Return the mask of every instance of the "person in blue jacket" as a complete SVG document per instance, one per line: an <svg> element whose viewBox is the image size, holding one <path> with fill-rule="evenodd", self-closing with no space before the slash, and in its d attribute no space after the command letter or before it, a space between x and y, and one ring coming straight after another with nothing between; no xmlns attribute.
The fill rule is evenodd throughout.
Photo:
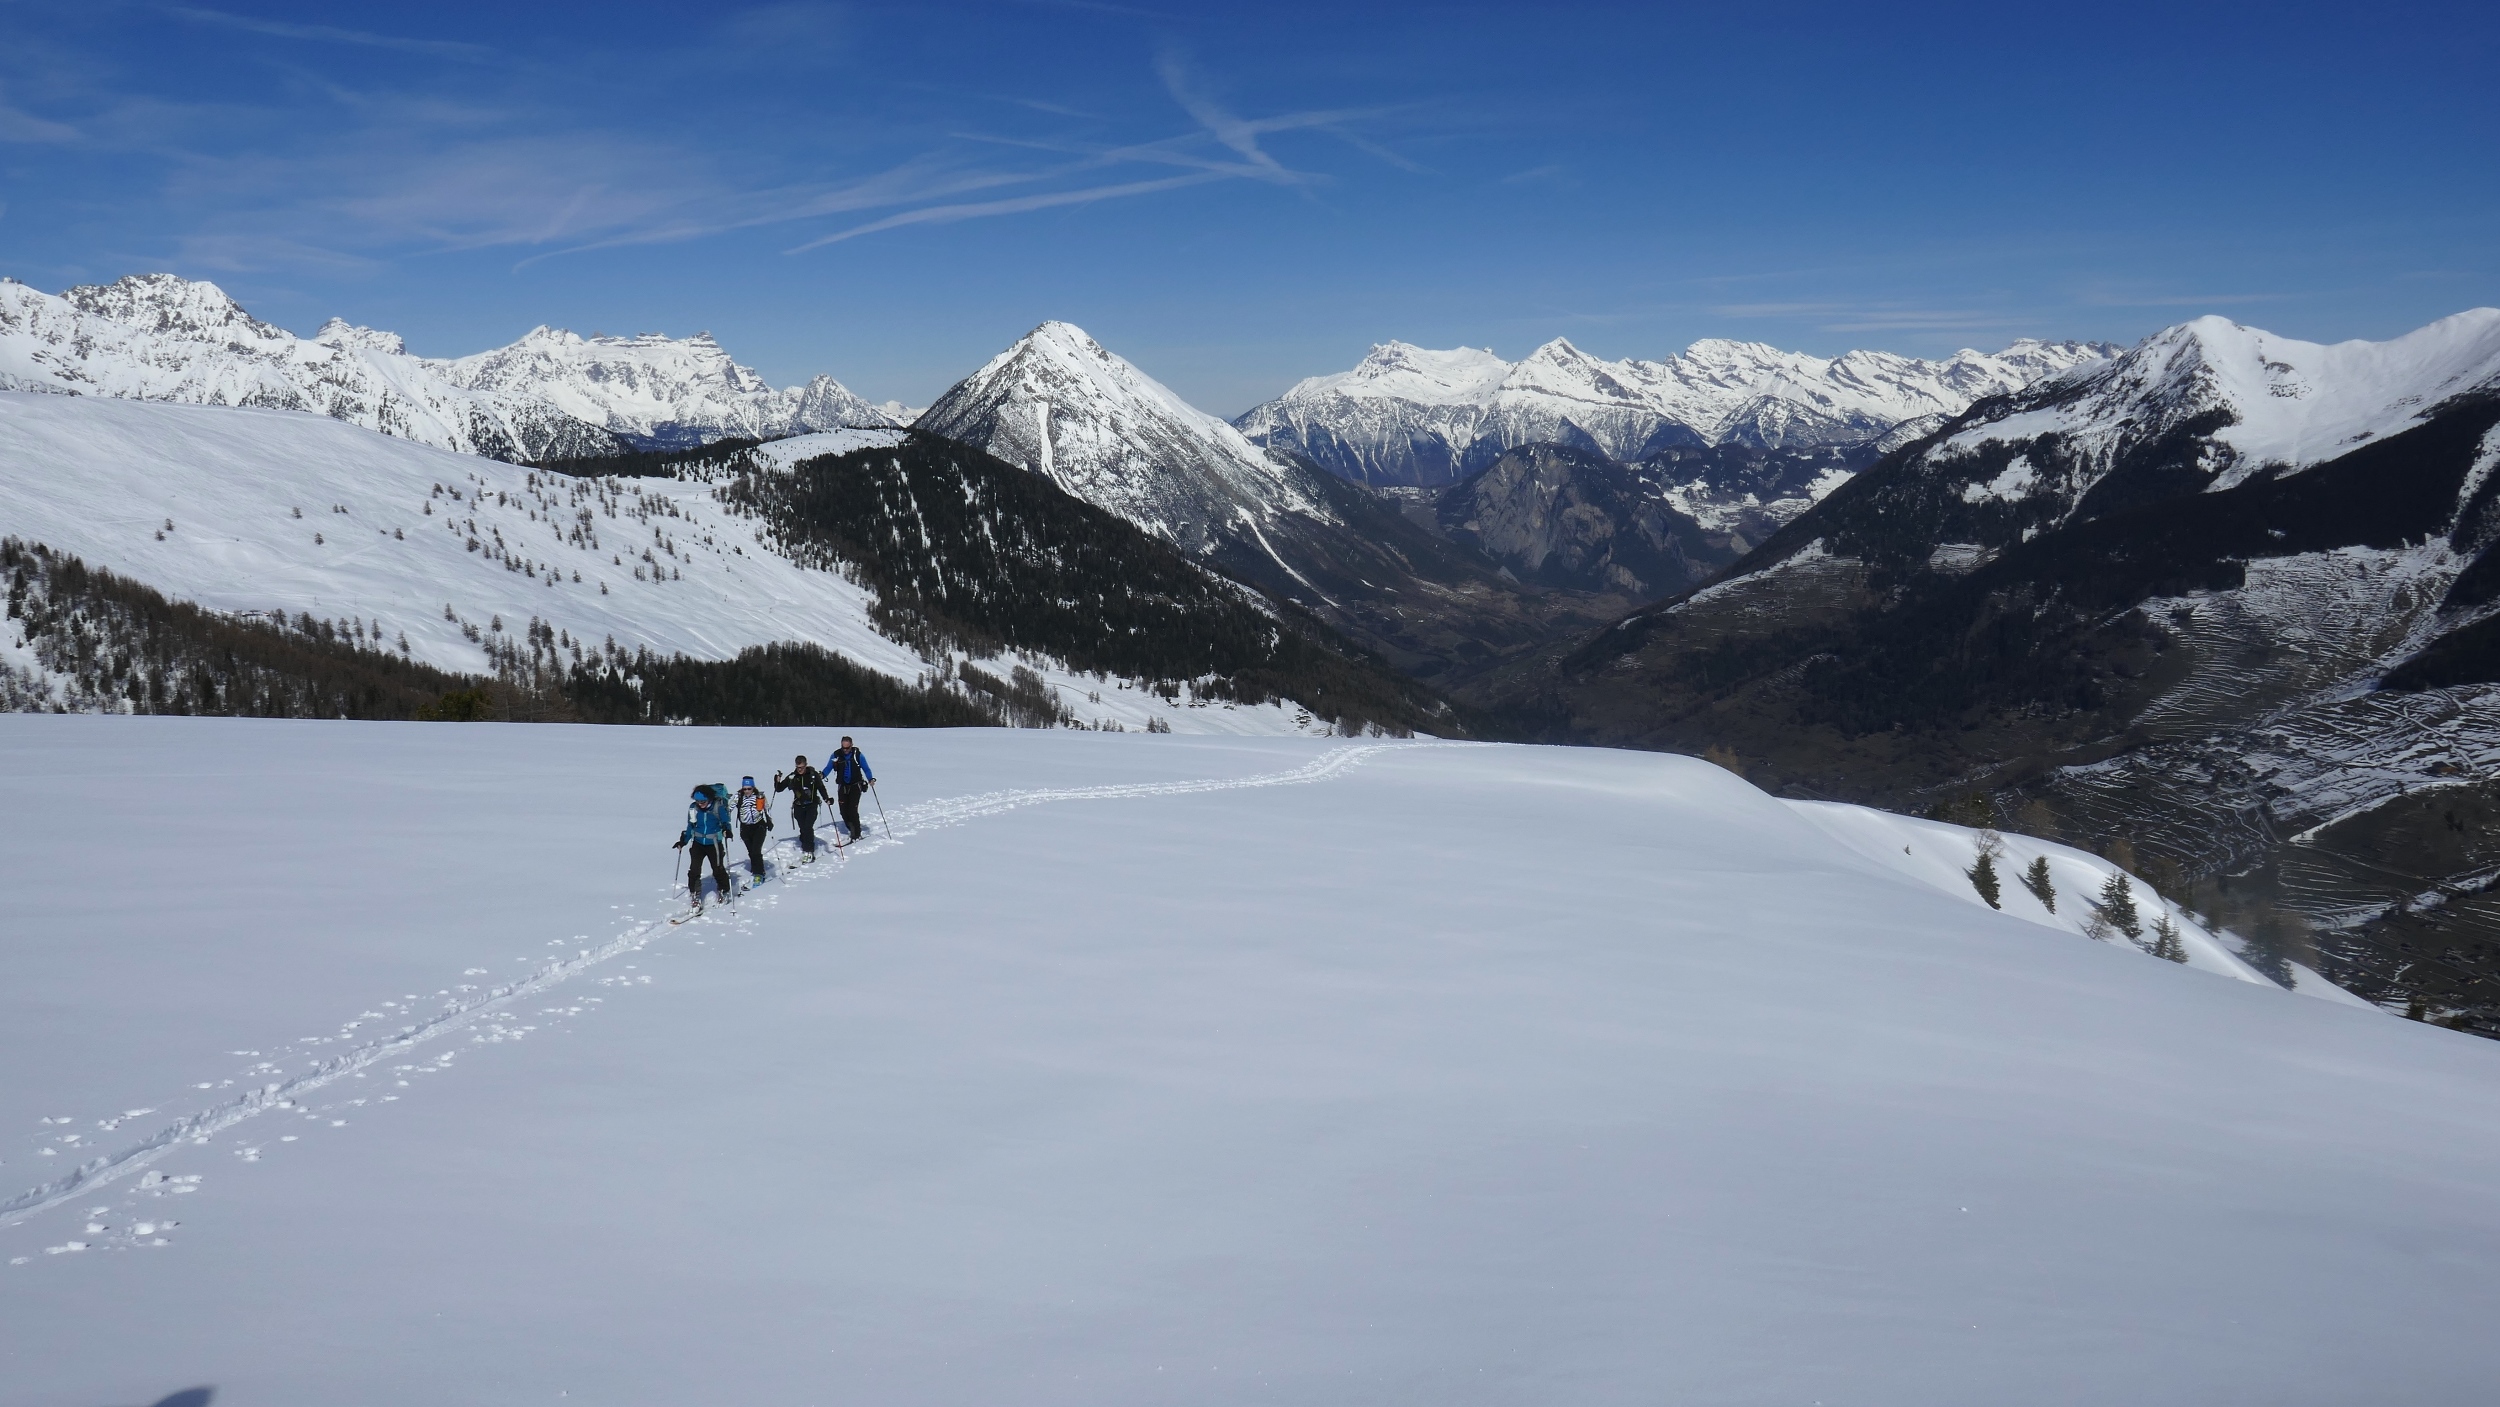
<svg viewBox="0 0 2500 1407"><path fill-rule="evenodd" d="M852 841L858 840L864 831L859 814L859 803L862 792L876 780L864 754L855 745L852 738L846 735L841 740L840 747L829 756L822 772L834 785L842 822Z"/></svg>
<svg viewBox="0 0 2500 1407"><path fill-rule="evenodd" d="M689 849L688 879L694 907L700 909L703 903L703 867L707 859L712 867L716 891L726 898L732 891L725 869L723 854L731 832L727 805L715 796L710 788L698 786L692 796L693 808L675 848Z"/></svg>

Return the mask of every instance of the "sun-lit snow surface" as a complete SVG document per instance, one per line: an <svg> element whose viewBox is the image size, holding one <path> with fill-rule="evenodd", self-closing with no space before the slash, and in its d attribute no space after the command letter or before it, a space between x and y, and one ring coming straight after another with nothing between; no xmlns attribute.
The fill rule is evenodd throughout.
<svg viewBox="0 0 2500 1407"><path fill-rule="evenodd" d="M51 296L0 278L0 390L308 411L407 440L464 453L530 459L613 451L615 438L533 396L469 389L450 380L431 362L407 354L399 336L333 321L308 340L252 317L214 284L148 274Z"/></svg>
<svg viewBox="0 0 2500 1407"><path fill-rule="evenodd" d="M823 456L847 454L864 448L893 448L906 438L900 429L861 428L837 430L797 435L771 441L756 447L754 453L778 468L786 470L803 461Z"/></svg>
<svg viewBox="0 0 2500 1407"><path fill-rule="evenodd" d="M1271 526L1280 512L1334 520L1297 469L1272 459L1229 424L1194 407L1071 324L1051 321L1040 326L943 395L914 421L914 427L973 445L1007 462L1045 474L1066 491L1194 551L1204 546L1210 534L1236 522Z"/></svg>
<svg viewBox="0 0 2500 1407"><path fill-rule="evenodd" d="M61 549L178 598L223 611L276 611L365 624L389 648L404 635L414 658L463 673L492 670L482 638L541 619L577 640L720 660L755 645L810 640L896 678L915 679L931 664L873 628L870 593L836 573L802 568L760 542L752 520L726 511L707 484L661 479L581 480L433 449L306 413L0 392L0 532ZM1080 720L1143 728L1152 717L1182 731L1290 733L1312 725L1296 706L1178 701L1027 658ZM777 463L889 442L896 431L842 431L767 445ZM0 632L0 663L26 670L35 661Z"/></svg>
<svg viewBox="0 0 2500 1407"><path fill-rule="evenodd" d="M1995 355L1966 350L1939 361L1864 350L1825 359L1756 344L1709 338L1666 360L1603 361L1557 338L1515 364L1478 349L1428 350L1397 342L1378 345L1350 371L1306 379L1236 421L1252 441L1298 452L1347 477L1386 483L1435 483L1519 444L1573 442L1626 461L1674 444L1737 442L1775 449L1859 443L1899 425L1957 413L1984 396L2014 391L2105 357L2116 349L2102 344L2021 341Z"/></svg>
<svg viewBox="0 0 2500 1407"><path fill-rule="evenodd" d="M778 391L703 334L692 338L583 336L542 326L507 346L454 360L413 356L398 335L333 319L308 340L254 318L214 284L153 273L51 295L0 278L0 388L154 400L307 410L436 447L470 453L537 460L613 450L615 434L639 441L690 442L728 435L768 436L894 423L892 410L870 405L827 376Z"/></svg>
<svg viewBox="0 0 2500 1407"><path fill-rule="evenodd" d="M2171 964L1999 913L1891 861L1888 821L1843 844L1829 808L1792 808L1692 760L1616 752L989 732L866 735L895 833L685 928L657 925L683 790L830 741L811 733L18 717L0 719L0 768L37 795L148 795L144 824L27 831L28 872L120 879L32 886L13 910L0 1006L0 1171L17 1194L274 1083L264 1111L0 1231L0 1374L26 1402L141 1402L198 1383L235 1402L1520 1403L2479 1403L2500 1363L2500 1051L2471 1038Z"/></svg>
<svg viewBox="0 0 2500 1407"><path fill-rule="evenodd" d="M684 340L653 334L589 337L541 325L508 346L436 364L458 385L538 396L566 413L637 440L697 442L726 435L763 437L891 424L892 416L821 373L804 385L776 389L754 371L733 361L706 332Z"/></svg>
<svg viewBox="0 0 2500 1407"><path fill-rule="evenodd" d="M2215 432L2214 492L2230 488L2269 464L2299 468L2335 459L2371 439L2398 432L2450 397L2500 384L2500 309L2479 308L2453 315L2386 342L2349 341L2328 346L2291 339L2209 315L2156 333L2084 380L2082 394L2049 396L2049 403L1969 427L1927 453L1938 462L1994 442L2018 443L2053 433L2064 437L2073 457L2105 470L2128 446L2154 441L2197 416L2225 411L2233 422ZM2075 502L2099 477L2088 472L2069 490Z"/></svg>

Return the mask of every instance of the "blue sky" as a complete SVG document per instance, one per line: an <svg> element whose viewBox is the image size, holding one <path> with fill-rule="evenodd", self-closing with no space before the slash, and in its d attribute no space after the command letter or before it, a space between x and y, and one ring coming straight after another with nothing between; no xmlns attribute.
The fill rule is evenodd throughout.
<svg viewBox="0 0 2500 1407"><path fill-rule="evenodd" d="M2500 116L2487 71L2500 31L2492 6L1652 6L976 4L48 4L0 2L0 271L48 290L156 268L216 280L264 318L307 332L331 314L405 333L415 351L450 356L505 342L541 321L584 331L709 331L779 384L826 370L871 397L924 401L1041 319L1071 319L1208 409L1231 415L1386 338L1522 353L1556 335L1604 356L1663 355L1711 335L1830 353L1862 345L1930 355L2027 336L2126 339L2207 311L2315 340L2387 336L2500 295Z"/></svg>

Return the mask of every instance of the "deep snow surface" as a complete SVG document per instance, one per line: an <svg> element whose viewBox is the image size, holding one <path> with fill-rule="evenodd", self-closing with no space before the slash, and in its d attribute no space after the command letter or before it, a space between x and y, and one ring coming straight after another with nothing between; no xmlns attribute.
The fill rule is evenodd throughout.
<svg viewBox="0 0 2500 1407"><path fill-rule="evenodd" d="M1950 862L1892 855L1884 826L1785 805L1691 759L1585 750L988 731L866 734L895 832L695 924L657 927L683 790L831 744L822 732L0 717L0 770L26 795L60 799L58 823L20 828L21 888L0 935L0 1206L95 1158L131 1172L0 1228L0 1400L103 1405L213 1384L221 1404L660 1403L2219 1403L2482 1402L2500 1358L2486 1327L2500 1301L2500 1049L2467 1037L2163 962L1976 905ZM193 1114L211 1141L145 1148Z"/></svg>
<svg viewBox="0 0 2500 1407"><path fill-rule="evenodd" d="M0 391L0 532L63 550L173 596L226 612L281 612L370 623L386 646L404 638L413 658L454 671L491 672L482 638L497 627L517 633L533 618L579 639L717 660L755 646L804 639L900 680L915 680L931 663L880 633L871 618L872 593L834 572L804 568L774 551L754 520L728 511L710 485L671 478L581 480L431 448L309 413ZM1143 686L1086 676L1042 656L987 662L994 674L1026 662L1051 684L1075 718L1135 729L1154 719L1177 731L1288 734L1315 724L1294 705L1167 701ZM805 458L892 443L898 432L840 430L774 442L763 457L785 469ZM33 655L0 636L0 664L35 668Z"/></svg>

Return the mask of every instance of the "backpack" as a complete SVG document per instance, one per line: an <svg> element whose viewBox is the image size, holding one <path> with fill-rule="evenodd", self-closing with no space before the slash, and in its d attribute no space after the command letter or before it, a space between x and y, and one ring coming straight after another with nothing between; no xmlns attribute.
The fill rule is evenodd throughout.
<svg viewBox="0 0 2500 1407"><path fill-rule="evenodd" d="M707 843L727 837L730 829L729 819L731 802L730 789L723 783L700 784L694 791L711 798L713 805L708 826L704 815L696 810L690 801L688 809L688 828L697 840Z"/></svg>

